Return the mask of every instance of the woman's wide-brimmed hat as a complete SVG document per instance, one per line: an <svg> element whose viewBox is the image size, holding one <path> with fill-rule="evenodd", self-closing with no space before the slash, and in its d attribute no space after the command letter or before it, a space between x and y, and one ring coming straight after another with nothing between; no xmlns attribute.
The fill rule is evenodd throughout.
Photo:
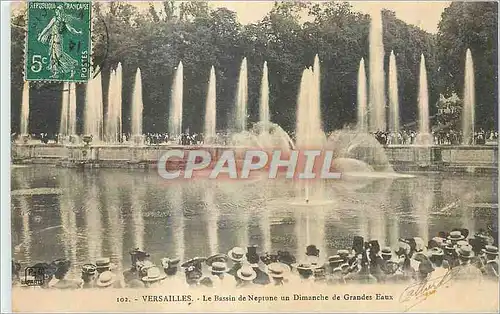
<svg viewBox="0 0 500 314"><path fill-rule="evenodd" d="M210 272L219 274L222 273L226 273L228 270L227 265L225 262L221 262L217 261L210 264L212 265L208 267Z"/></svg>
<svg viewBox="0 0 500 314"><path fill-rule="evenodd" d="M459 241L465 239L465 238L460 231L456 230L458 231L453 231L448 235L447 239L451 241Z"/></svg>
<svg viewBox="0 0 500 314"><path fill-rule="evenodd" d="M276 279L285 278L290 272L290 267L287 265L283 263L278 262L274 262L274 263L269 264L267 268L269 276L273 278L278 278Z"/></svg>
<svg viewBox="0 0 500 314"><path fill-rule="evenodd" d="M206 258L204 257L195 257L187 261L180 265L184 268L187 267L188 267L192 265L201 265L201 263L205 262Z"/></svg>
<svg viewBox="0 0 500 314"><path fill-rule="evenodd" d="M144 282L154 282L162 280L166 278L167 277L165 273L161 271L160 270L158 267L155 266L150 268L147 271L147 275L141 278L143 279L140 279Z"/></svg>
<svg viewBox="0 0 500 314"><path fill-rule="evenodd" d="M217 253L207 258L205 262L206 264L206 265L210 266L215 262L222 262L227 263L227 262L229 259L228 255L227 255L223 253Z"/></svg>
<svg viewBox="0 0 500 314"><path fill-rule="evenodd" d="M434 247L432 248L427 251L429 256L443 256L444 254L443 250L441 248L437 247Z"/></svg>
<svg viewBox="0 0 500 314"><path fill-rule="evenodd" d="M237 272L237 276L242 280L246 281L250 281L254 280L257 276L256 272L250 266L244 265L246 266L242 266Z"/></svg>
<svg viewBox="0 0 500 314"><path fill-rule="evenodd" d="M107 287L113 285L116 280L116 276L113 272L109 271L104 271L104 272L100 274L97 280L96 285L99 287Z"/></svg>
<svg viewBox="0 0 500 314"><path fill-rule="evenodd" d="M239 262L243 260L245 257L246 252L245 251L243 248L239 247L235 247L228 252L228 256L231 260L235 262Z"/></svg>
<svg viewBox="0 0 500 314"><path fill-rule="evenodd" d="M96 273L97 269L96 265L92 264L88 263L90 264L86 264L82 265L82 273L84 273L90 275L94 275Z"/></svg>
<svg viewBox="0 0 500 314"><path fill-rule="evenodd" d="M491 245L486 245L484 249L482 249L482 252L489 255L498 255L498 247Z"/></svg>

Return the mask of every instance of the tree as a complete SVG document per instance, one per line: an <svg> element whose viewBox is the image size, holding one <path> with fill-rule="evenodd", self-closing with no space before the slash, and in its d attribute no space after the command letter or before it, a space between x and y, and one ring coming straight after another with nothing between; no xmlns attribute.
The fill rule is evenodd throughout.
<svg viewBox="0 0 500 314"><path fill-rule="evenodd" d="M437 36L438 50L439 77L442 81L443 88L448 95L455 91L462 96L464 83L464 74L466 50L470 48L474 64L476 99L476 126L488 129L498 128L497 114L498 98L498 65L497 61L498 57L498 23L498 2L454 2L444 10L439 26L439 31Z"/></svg>

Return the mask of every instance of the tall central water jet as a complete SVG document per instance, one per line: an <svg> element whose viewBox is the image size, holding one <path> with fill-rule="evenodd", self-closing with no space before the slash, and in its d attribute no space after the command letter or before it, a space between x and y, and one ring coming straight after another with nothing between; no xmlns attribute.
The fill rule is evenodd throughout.
<svg viewBox="0 0 500 314"><path fill-rule="evenodd" d="M117 134L117 138L116 142L121 142L122 138L122 68L121 63L118 63L116 71L116 82L115 80L116 88L115 101L116 117L117 131L116 129Z"/></svg>
<svg viewBox="0 0 500 314"><path fill-rule="evenodd" d="M204 142L207 144L212 144L215 139L216 135L216 81L215 70L212 65L210 72L209 82L208 87L206 103L205 121L204 136Z"/></svg>
<svg viewBox="0 0 500 314"><path fill-rule="evenodd" d="M475 79L474 74L473 61L470 49L467 49L466 55L465 70L464 88L463 105L462 122L463 140L463 144L467 145L470 144L474 144L473 136L474 132L475 116Z"/></svg>
<svg viewBox="0 0 500 314"><path fill-rule="evenodd" d="M419 96L418 100L419 112L419 133L414 141L418 145L432 145L433 141L432 135L430 134L429 119L428 87L426 67L425 62L425 58L423 54L421 56L419 80Z"/></svg>
<svg viewBox="0 0 500 314"><path fill-rule="evenodd" d="M68 132L69 136L76 135L76 87L75 83L70 83L69 88L69 117L68 128Z"/></svg>
<svg viewBox="0 0 500 314"><path fill-rule="evenodd" d="M172 87L169 122L169 136L179 136L182 132L183 98L183 66L182 62L179 62L174 79Z"/></svg>
<svg viewBox="0 0 500 314"><path fill-rule="evenodd" d="M398 140L397 135L399 132L399 111L398 88L398 83L396 61L395 56L392 50L391 52L389 62L389 99L390 117L390 121L389 130L395 133L396 137L395 136L393 144L398 144Z"/></svg>
<svg viewBox="0 0 500 314"><path fill-rule="evenodd" d="M61 119L60 118L59 134L64 137L68 136L69 116L69 96L70 90L69 83L65 82L63 84L62 98Z"/></svg>
<svg viewBox="0 0 500 314"><path fill-rule="evenodd" d="M267 62L264 62L263 70L263 74L261 82L260 98L259 115L260 122L262 122L264 126L267 126L270 121L269 104L269 92L268 71Z"/></svg>
<svg viewBox="0 0 500 314"><path fill-rule="evenodd" d="M142 89L142 85L141 72L139 67L136 72L135 79L133 94L132 102L131 115L131 135L134 137L138 137L142 136L143 130L142 131L143 108Z"/></svg>
<svg viewBox="0 0 500 314"><path fill-rule="evenodd" d="M367 120L367 88L365 67L365 63L362 57L359 67L358 71L357 92L357 127L359 131L365 133L368 131Z"/></svg>
<svg viewBox="0 0 500 314"><path fill-rule="evenodd" d="M25 136L29 134L29 82L25 81L23 86L23 90L21 108L20 133L21 136Z"/></svg>
<svg viewBox="0 0 500 314"><path fill-rule="evenodd" d="M239 75L237 91L236 104L235 124L234 127L235 131L238 132L245 131L247 127L247 112L248 90L247 63L247 60L245 56L242 62Z"/></svg>
<svg viewBox="0 0 500 314"><path fill-rule="evenodd" d="M103 108L102 87L101 74L99 73L96 77L88 82L86 88L85 106L84 117L84 134L92 136L94 141L101 141L103 134Z"/></svg>
<svg viewBox="0 0 500 314"><path fill-rule="evenodd" d="M369 40L369 111L370 122L369 125L369 131L373 132L380 131L384 131L386 128L385 111L385 93L384 70L384 58L383 35L383 31L381 11L379 11L371 16Z"/></svg>

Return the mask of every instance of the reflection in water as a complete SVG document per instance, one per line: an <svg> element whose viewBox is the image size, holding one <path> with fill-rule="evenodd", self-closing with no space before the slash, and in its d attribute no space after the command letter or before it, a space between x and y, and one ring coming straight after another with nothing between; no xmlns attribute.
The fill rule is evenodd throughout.
<svg viewBox="0 0 500 314"><path fill-rule="evenodd" d="M99 255L110 256L116 264L122 263L132 245L146 249L155 258L176 255L182 259L196 255L225 252L235 245L260 244L259 252L287 249L299 259L304 255L306 245L316 244L324 257L342 247L349 247L351 240L346 238L358 234L367 239L376 238L382 244L395 245L398 237L421 237L426 240L438 231L462 226L473 231L491 224L490 217L472 217L471 203L492 203L496 199L494 177L448 176L444 174L427 174L408 179L382 180L369 180L363 187L341 181L325 187L325 196L333 202L312 206L296 206L291 203L298 193L288 181L253 182L200 182L160 185L155 172L139 172L103 169L82 174L73 170L43 167L18 168L12 175L12 189L64 188L61 195L45 195L13 196L12 201L12 225L14 254L16 258L27 263L65 257L77 265L94 261ZM43 223L35 223L31 215L35 212L43 219ZM155 212L156 217L145 218L148 210ZM78 213L81 198L85 212ZM339 244L334 241L342 239L349 241ZM249 242L250 234L257 243Z"/></svg>
<svg viewBox="0 0 500 314"><path fill-rule="evenodd" d="M175 256L179 257L183 261L185 257L185 245L184 240L185 226L185 220L184 213L186 210L184 207L184 190L183 185L173 185L169 187L169 201L171 208L173 212L171 216L172 226L172 236L175 237L171 240L175 243Z"/></svg>
<svg viewBox="0 0 500 314"><path fill-rule="evenodd" d="M19 213L21 217L22 221L21 245L20 247L23 252L25 262L29 264L31 263L31 254L32 238L32 234L30 226L30 215L31 217L30 207L28 201L29 196L18 196L11 202L17 201L19 205ZM15 175L13 179L18 186L18 189L25 189L29 188L28 182L24 177ZM13 220L15 215L13 212L11 218Z"/></svg>
<svg viewBox="0 0 500 314"><path fill-rule="evenodd" d="M134 179L132 188L134 189L132 191L128 191L130 195L131 201L131 219L133 234L133 247L136 248L144 249L144 232L145 226L143 212L144 197L146 193L144 186L138 182L138 181L135 177Z"/></svg>
<svg viewBox="0 0 500 314"><path fill-rule="evenodd" d="M97 181L95 177L87 177L88 184L87 195L86 199L87 201L85 215L87 236L88 254L88 259L91 261L95 261L95 259L103 255L102 243L103 237L102 230L103 230L101 213L99 188L96 182Z"/></svg>
<svg viewBox="0 0 500 314"><path fill-rule="evenodd" d="M409 194L412 195L412 206L415 213L415 217L417 225L417 232L419 237L423 239L425 244L429 239L429 220L431 211L433 207L434 195L434 191L432 181L428 178L422 177L414 181L410 187Z"/></svg>
<svg viewBox="0 0 500 314"><path fill-rule="evenodd" d="M207 187L206 185L203 189L204 195L204 199L207 221L207 228L209 247L211 256L219 252L218 229L218 222L220 214L219 210L215 204L214 197L216 185L210 185Z"/></svg>
<svg viewBox="0 0 500 314"><path fill-rule="evenodd" d="M120 184L120 180L116 179L115 180L107 182L110 190L106 199L106 212L109 224L109 232L110 258L111 262L121 268L123 255L123 221L121 215Z"/></svg>
<svg viewBox="0 0 500 314"><path fill-rule="evenodd" d="M64 248L64 257L70 261L72 265L78 265L78 258L77 254L78 242L78 233L76 222L76 214L75 212L77 209L74 203L75 195L76 179L73 173L69 172L67 175L59 176L58 179L60 181L59 186L64 187L68 187L68 191L62 195L60 195L60 207L59 205L63 233L61 235L61 242ZM76 270L73 266L70 272L74 275L76 274ZM55 258L59 258L61 256L56 255Z"/></svg>

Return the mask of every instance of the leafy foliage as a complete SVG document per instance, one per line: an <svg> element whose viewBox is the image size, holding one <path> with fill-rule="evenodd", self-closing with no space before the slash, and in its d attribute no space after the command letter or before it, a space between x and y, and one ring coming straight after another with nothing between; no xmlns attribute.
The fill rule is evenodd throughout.
<svg viewBox="0 0 500 314"><path fill-rule="evenodd" d="M276 2L272 10L260 21L246 25L240 24L235 13L225 8L212 8L204 1L175 3L166 0L161 9L153 5L141 12L136 6L122 2L93 3L93 66L99 68L103 77L104 104L106 108L109 73L121 62L123 69L123 131L128 132L132 88L136 69L140 66L143 82L144 118L144 132L166 132L171 85L178 63L182 61L184 68L184 125L194 132L202 132L210 66L215 66L217 83L217 121L219 130L226 128L234 106L237 80L241 60L246 57L248 61L249 97L249 121L257 121L260 85L263 63L267 60L269 71L271 119L290 132L295 127L296 99L303 69L312 65L316 53L321 61L322 89L322 111L325 130L332 130L356 121L356 106L357 71L360 58L368 59L368 39L370 16L353 11L349 3L329 2L311 4L300 2ZM399 95L402 122L410 125L417 119L418 75L421 53L426 57L431 105L436 104L440 93L461 92L463 81L463 64L467 47L471 48L476 67L478 118L477 123L484 127L494 126L492 113L497 102L496 26L497 12L495 3L453 3L443 13L438 35L433 35L397 19L394 12L383 11L385 66L387 74L390 51L395 52L398 68ZM57 132L59 120L61 84L37 84L32 86L30 132ZM12 27L12 132L18 131L19 109L21 100L24 33L23 27ZM83 85L78 90L78 116L82 117L85 93ZM25 16L21 13L12 17L12 24L23 24ZM432 105L431 114L438 110Z"/></svg>

